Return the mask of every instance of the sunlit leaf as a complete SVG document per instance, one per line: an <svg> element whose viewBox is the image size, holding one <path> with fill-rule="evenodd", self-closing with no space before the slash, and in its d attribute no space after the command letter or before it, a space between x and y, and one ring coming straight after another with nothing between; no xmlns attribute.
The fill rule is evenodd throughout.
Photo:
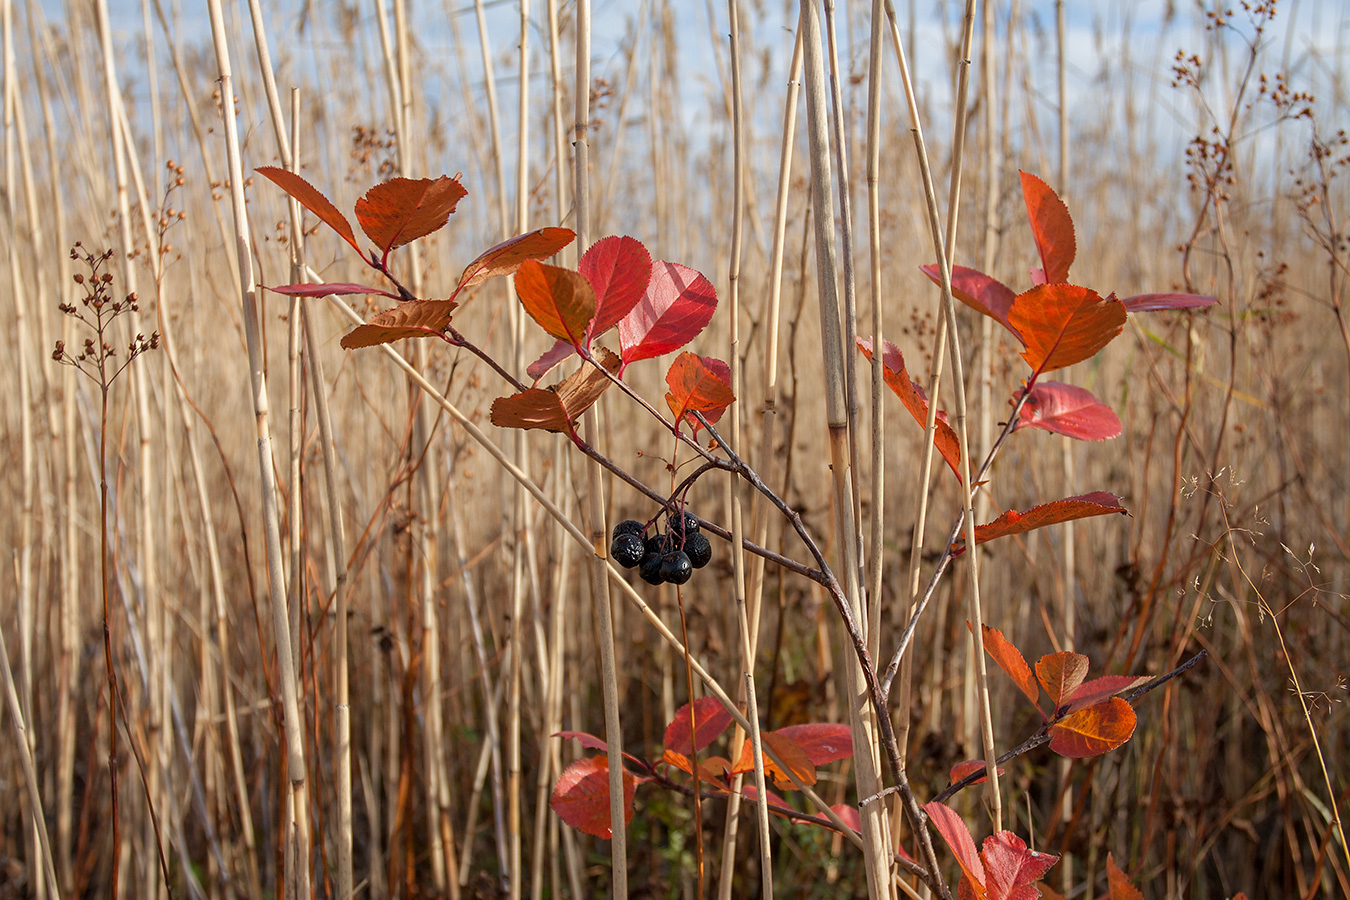
<svg viewBox="0 0 1350 900"><path fill-rule="evenodd" d="M590 284L580 273L560 267L542 264L534 260L525 260L519 266L514 278L515 288L522 304L531 317L550 335L579 347L584 343L588 327L596 312L596 299Z"/></svg>
<svg viewBox="0 0 1350 900"><path fill-rule="evenodd" d="M835 761L851 757L853 752L851 727L847 724L835 723L810 723L798 725L787 726L777 729L772 733L786 737L801 747L813 764L819 766Z"/></svg>
<svg viewBox="0 0 1350 900"><path fill-rule="evenodd" d="M764 746L773 751L804 785L809 786L816 784L815 765L801 746L791 739L779 733L762 731L760 738ZM789 776L787 771L765 753L764 772L779 789L794 789L795 785ZM754 757L752 741L748 737L742 745L741 754L731 770L731 774L747 773L754 771Z"/></svg>
<svg viewBox="0 0 1350 900"><path fill-rule="evenodd" d="M1211 296L1183 293L1153 293L1121 298L1122 303L1130 313L1207 307L1218 303L1217 298Z"/></svg>
<svg viewBox="0 0 1350 900"><path fill-rule="evenodd" d="M597 311L591 333L591 337L597 337L618 324L641 300L652 278L653 266L650 254L642 243L628 236L609 236L598 241L589 248L579 261L578 269L591 283L597 299Z"/></svg>
<svg viewBox="0 0 1350 900"><path fill-rule="evenodd" d="M465 268L456 287L455 294L495 277L513 274L525 260L550 258L575 239L575 232L567 228L555 227L546 227L510 238L485 251Z"/></svg>
<svg viewBox="0 0 1350 900"><path fill-rule="evenodd" d="M999 281L977 270L961 266L952 266L952 289L954 297L976 311L993 319L1001 324L1021 343L1021 337L1009 323L1008 314L1016 295L1014 291ZM940 267L935 264L920 266L922 272L936 284L941 285Z"/></svg>
<svg viewBox="0 0 1350 900"><path fill-rule="evenodd" d="M1053 708L1057 709L1066 703L1083 682L1089 668L1089 659L1084 655L1067 651L1044 655L1036 664L1037 677L1049 696Z"/></svg>
<svg viewBox="0 0 1350 900"><path fill-rule="evenodd" d="M693 269L674 263L658 261L653 264L651 277L641 299L618 323L622 357L626 366L638 360L660 356L678 349L688 343L707 325L715 311L717 301L715 289L709 280Z"/></svg>
<svg viewBox="0 0 1350 900"><path fill-rule="evenodd" d="M282 168L268 166L258 167L255 171L272 181L336 232L360 254L361 250L356 241L354 232L348 220L326 196L299 175Z"/></svg>
<svg viewBox="0 0 1350 900"><path fill-rule="evenodd" d="M1076 247L1073 223L1066 206L1056 193L1037 176L1021 171L1021 181L1025 203L1033 234L1042 260L1045 279L1049 284L1067 282L1069 269L1075 257Z"/></svg>
<svg viewBox="0 0 1350 900"><path fill-rule="evenodd" d="M1057 855L1041 853L1029 849L1024 841L1012 832L1004 830L991 835L984 840L981 854L986 871L986 887L989 900L1035 900L1040 893L1034 886L1059 859Z"/></svg>
<svg viewBox="0 0 1350 900"><path fill-rule="evenodd" d="M1045 372L1068 366L1092 357L1120 333L1126 319L1125 307L1114 295L1104 298L1088 288L1068 284L1052 283L1032 288L1016 297L1009 312L1009 321L1021 336L1026 347L1022 355L1035 372Z"/></svg>
<svg viewBox="0 0 1350 900"><path fill-rule="evenodd" d="M726 791L726 786L723 780L730 767L730 762L720 757L712 757L707 760L699 760L699 780L706 783L722 791ZM662 758L663 762L692 776L693 772L693 762L688 756L670 749L664 749Z"/></svg>
<svg viewBox="0 0 1350 900"><path fill-rule="evenodd" d="M1037 682L1023 656L1016 646L1007 640L1000 630L983 624L983 646L986 651L1039 710L1039 702L1040 690Z"/></svg>
<svg viewBox="0 0 1350 900"><path fill-rule="evenodd" d="M353 283L303 283L270 287L266 289L283 295L305 297L320 297L332 295L344 296L374 294L400 300L399 295L382 289L366 285Z"/></svg>
<svg viewBox="0 0 1350 900"><path fill-rule="evenodd" d="M883 341L883 373L886 383L898 397L920 427L925 427L929 406L927 397L922 388L912 382L906 370L902 355L898 348L888 341ZM948 423L945 413L939 411L936 417L934 435L934 443L937 450L959 480L960 476L960 443L955 431ZM870 361L873 353L872 340L859 337L856 342L861 351Z"/></svg>
<svg viewBox="0 0 1350 900"><path fill-rule="evenodd" d="M345 350L378 345L406 338L429 337L441 335L451 320L453 312L458 304L453 300L419 300L403 303L375 314L366 324L357 327L343 337L340 344Z"/></svg>
<svg viewBox="0 0 1350 900"><path fill-rule="evenodd" d="M546 388L531 388L513 395L494 400L490 409L490 420L496 426L527 429L542 429L555 432L569 431L583 412L595 403L612 382L598 368L586 362L579 370L560 383ZM611 372L617 372L619 365L618 357L602 347L598 355L605 367Z"/></svg>
<svg viewBox="0 0 1350 900"><path fill-rule="evenodd" d="M733 717L716 697L704 697L694 701L692 717L690 704L686 703L678 709L665 731L663 743L664 747L685 755L704 749L720 736L731 723ZM693 722L694 730L691 740L691 718Z"/></svg>
<svg viewBox="0 0 1350 900"><path fill-rule="evenodd" d="M1096 756L1117 748L1130 738L1136 725L1136 715L1129 703L1117 696L1073 713L1049 727L1051 750L1066 758L1083 758Z"/></svg>
<svg viewBox="0 0 1350 900"><path fill-rule="evenodd" d="M446 175L433 179L395 178L371 188L354 206L358 222L367 236L384 254L443 228L459 201L468 193L458 181Z"/></svg>
<svg viewBox="0 0 1350 900"><path fill-rule="evenodd" d="M609 769L607 756L596 756L579 759L564 769L552 793L550 808L568 825L592 836L608 839L612 836L609 803ZM634 797L638 780L626 770L623 774L625 824L631 823L634 812Z"/></svg>
<svg viewBox="0 0 1350 900"><path fill-rule="evenodd" d="M978 886L982 895L985 883L985 871L984 866L977 853L974 841L966 825L954 811L938 801L932 801L922 807L932 823L944 840L959 864L965 876Z"/></svg>
<svg viewBox="0 0 1350 900"><path fill-rule="evenodd" d="M1112 513L1129 514L1115 495L1105 492L1094 492L1087 494L1054 501L1033 507L1024 512L1010 510L1005 512L992 522L975 527L977 545L999 537L1022 533L1062 522ZM963 547L964 537L956 542Z"/></svg>
<svg viewBox="0 0 1350 900"><path fill-rule="evenodd" d="M1037 381L1023 406L1015 430L1026 427L1035 428L1081 440L1096 441L1117 437L1122 431L1121 422L1115 413L1086 389L1055 381Z"/></svg>
<svg viewBox="0 0 1350 900"><path fill-rule="evenodd" d="M1125 872L1114 862L1113 855L1108 852L1106 867L1108 879L1109 900L1144 900L1143 896ZM1238 900L1239 896L1245 899L1242 894L1234 895L1233 900Z"/></svg>
<svg viewBox="0 0 1350 900"><path fill-rule="evenodd" d="M1108 698L1133 689L1149 681L1149 676L1133 676L1107 675L1085 682L1076 689L1068 699L1066 709L1068 713L1099 703Z"/></svg>
<svg viewBox="0 0 1350 900"><path fill-rule="evenodd" d="M695 434L702 426L693 414L699 411L709 423L715 423L735 398L730 385L731 375L730 368L726 363L711 357L702 357L690 352L682 352L672 363L665 379L670 388L665 397L677 424L682 421L690 424Z"/></svg>

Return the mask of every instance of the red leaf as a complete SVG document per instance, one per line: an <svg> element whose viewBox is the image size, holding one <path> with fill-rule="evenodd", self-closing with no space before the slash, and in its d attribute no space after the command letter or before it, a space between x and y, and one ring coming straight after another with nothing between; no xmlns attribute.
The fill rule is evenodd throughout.
<svg viewBox="0 0 1350 900"><path fill-rule="evenodd" d="M585 343L587 329L596 312L596 299L589 282L580 273L563 268L542 264L534 260L525 260L519 266L514 279L515 287L522 304L531 317L552 337L569 341L575 348Z"/></svg>
<svg viewBox="0 0 1350 900"><path fill-rule="evenodd" d="M819 766L853 756L851 727L845 724L823 723L810 723L808 724L788 726L776 730L772 733L786 737L802 748L814 765Z"/></svg>
<svg viewBox="0 0 1350 900"><path fill-rule="evenodd" d="M557 227L546 227L507 239L484 252L465 268L456 287L455 294L495 277L514 273L525 260L550 258L573 241L576 233L569 229Z"/></svg>
<svg viewBox="0 0 1350 900"><path fill-rule="evenodd" d="M780 795L776 793L771 789L766 788L766 798L768 807L776 813L790 817L798 812ZM747 780L742 787L741 793L746 803L757 803L758 793L752 780Z"/></svg>
<svg viewBox="0 0 1350 900"><path fill-rule="evenodd" d="M1096 756L1117 748L1131 737L1136 723L1136 715L1129 703L1117 696L1073 713L1050 727L1051 750L1066 758L1083 758Z"/></svg>
<svg viewBox="0 0 1350 900"><path fill-rule="evenodd" d="M860 811L856 806L841 803L830 806L843 823L855 831L860 832L862 827Z"/></svg>
<svg viewBox="0 0 1350 900"><path fill-rule="evenodd" d="M357 219L366 235L385 253L432 233L443 227L459 201L468 193L458 181L447 176L434 179L395 178L371 188L355 205Z"/></svg>
<svg viewBox="0 0 1350 900"><path fill-rule="evenodd" d="M1021 652L997 629L983 625L983 646L986 651L1039 710L1039 687Z"/></svg>
<svg viewBox="0 0 1350 900"><path fill-rule="evenodd" d="M805 750L788 737L774 732L762 732L760 737L763 745L774 752L805 786L815 785L817 779L814 765ZM764 772L779 789L795 789L795 785L786 771L765 753ZM743 743L740 756L731 770L730 775L754 771L754 757L752 741L748 737Z"/></svg>
<svg viewBox="0 0 1350 900"><path fill-rule="evenodd" d="M901 352L891 342L883 340L883 373L887 384L900 399L913 418L922 427L926 426L929 404L924 390L909 379ZM960 480L960 443L955 431L948 423L945 413L938 411L936 418L934 436L935 447L954 473ZM856 343L870 362L872 358L872 340L859 337Z"/></svg>
<svg viewBox="0 0 1350 900"><path fill-rule="evenodd" d="M702 425L692 413L699 412L711 423L715 423L735 398L730 385L731 373L728 364L711 357L702 357L690 352L682 352L672 363L665 379L670 389L666 396L666 401L678 425L682 421L688 422L696 435Z"/></svg>
<svg viewBox="0 0 1350 900"><path fill-rule="evenodd" d="M1022 533L1062 522L1111 513L1128 514L1128 510L1121 506L1118 498L1107 492L1094 492L1088 494L1066 498L1035 506L1023 513L1013 510L1006 511L992 522L975 527L977 545L999 537Z"/></svg>
<svg viewBox="0 0 1350 900"><path fill-rule="evenodd" d="M1033 234L1042 260L1046 281L1050 283L1062 283L1067 281L1069 269L1075 257L1076 249L1073 223L1066 206L1053 190L1038 177L1025 172L1020 172L1024 198Z"/></svg>
<svg viewBox="0 0 1350 900"><path fill-rule="evenodd" d="M1126 873L1115 863L1112 854L1108 853L1107 863L1108 887L1110 900L1144 900L1142 893L1136 888ZM1241 893L1234 896L1233 900L1245 899L1245 895Z"/></svg>
<svg viewBox="0 0 1350 900"><path fill-rule="evenodd" d="M561 731L553 734L552 736L566 739L575 739L584 747L590 749L602 750L607 750L608 745L604 740L588 733L572 731Z"/></svg>
<svg viewBox="0 0 1350 900"><path fill-rule="evenodd" d="M1089 667L1089 659L1084 655L1066 651L1044 655L1036 664L1036 672L1038 679L1049 695L1051 702L1055 710L1064 705L1083 682Z"/></svg>
<svg viewBox="0 0 1350 900"><path fill-rule="evenodd" d="M695 337L711 320L717 301L714 287L705 277L694 270L679 264L660 261L653 264L652 276L640 301L618 323L622 356L625 366L642 359L657 357L682 347Z"/></svg>
<svg viewBox="0 0 1350 900"><path fill-rule="evenodd" d="M575 348L566 340L557 340L553 346L527 367L526 372L536 383L555 367L560 364L576 352Z"/></svg>
<svg viewBox="0 0 1350 900"><path fill-rule="evenodd" d="M986 838L983 844L982 858L987 872L986 884L990 900L1035 900L1040 894L1033 886L1058 860L1058 856L1029 850L1025 842L1010 831L1000 831Z"/></svg>
<svg viewBox="0 0 1350 900"><path fill-rule="evenodd" d="M553 790L550 806L566 824L587 834L606 839L612 836L609 806L609 786L608 759L605 755L580 759L565 768ZM625 770L623 777L625 813L625 824L631 823L634 812L634 799L638 779Z"/></svg>
<svg viewBox="0 0 1350 900"><path fill-rule="evenodd" d="M665 731L663 743L665 748L687 755L707 747L729 726L732 720L730 713L716 697L704 697L695 701L693 705L695 732L691 741L690 726L691 719L690 704L686 703L678 709Z"/></svg>
<svg viewBox="0 0 1350 900"><path fill-rule="evenodd" d="M1080 440L1098 441L1117 437L1122 431L1121 422L1113 411L1085 389L1059 382L1036 382L1022 408L1015 430L1025 427L1037 428Z"/></svg>
<svg viewBox="0 0 1350 900"><path fill-rule="evenodd" d="M1113 296L1103 298L1090 289L1074 285L1055 283L1032 288L1016 297L1009 313L1009 321L1022 337L1027 349L1021 355L1037 373L1063 368L1092 357L1120 333L1126 318L1125 306Z"/></svg>
<svg viewBox="0 0 1350 900"><path fill-rule="evenodd" d="M365 324L357 327L343 337L339 345L345 349L354 349L388 343L399 339L435 336L442 334L452 318L452 313L458 304L453 300L419 300L404 303L377 313Z"/></svg>
<svg viewBox="0 0 1350 900"><path fill-rule="evenodd" d="M1107 675L1087 682L1078 687L1067 700L1067 712L1073 712L1096 704L1108 698L1132 689L1150 680L1149 676L1131 676Z"/></svg>
<svg viewBox="0 0 1350 900"><path fill-rule="evenodd" d="M400 299L399 295L382 289L366 285L351 283L307 283L278 286L267 288L273 292L289 296L312 297L320 297L332 295L344 296L358 294L375 294L395 299Z"/></svg>
<svg viewBox="0 0 1350 900"><path fill-rule="evenodd" d="M1132 296L1120 299L1130 313L1206 307L1218 303L1217 298L1211 296L1182 293L1155 293Z"/></svg>
<svg viewBox="0 0 1350 900"><path fill-rule="evenodd" d="M288 194L317 216L360 253L352 227L346 218L328 198L299 175L278 167L264 166L254 170L279 186Z"/></svg>
<svg viewBox="0 0 1350 900"><path fill-rule="evenodd" d="M937 801L930 801L923 808L957 860L964 874L974 885L978 885L980 894L984 894L985 876L985 869L977 853L973 839L966 825L952 809Z"/></svg>
<svg viewBox="0 0 1350 900"><path fill-rule="evenodd" d="M579 261L578 269L591 283L597 299L597 310L590 337L597 337L616 325L632 310L642 298L651 279L653 266L650 255L642 243L631 237L609 236L598 241L589 248Z"/></svg>
<svg viewBox="0 0 1350 900"><path fill-rule="evenodd" d="M593 365L588 363L559 384L543 388L531 388L513 395L494 400L490 409L490 420L496 426L527 429L542 429L554 432L568 432L583 412L590 407L609 386L611 381ZM599 358L609 372L617 372L619 361L617 356L602 347Z"/></svg>
<svg viewBox="0 0 1350 900"><path fill-rule="evenodd" d="M978 759L961 762L951 767L949 774L949 783L954 784L961 781L973 773L978 772L986 771L986 760ZM982 775L970 784L975 785L985 783L988 779L988 775ZM1000 775L1004 774L1004 767L998 765L997 770Z"/></svg>
<svg viewBox="0 0 1350 900"><path fill-rule="evenodd" d="M1009 323L1008 314L1016 293L999 281L977 270L961 266L952 266L952 290L955 297L976 311L999 322L1021 343L1021 337ZM941 285L940 267L935 264L920 266L921 271L936 284Z"/></svg>

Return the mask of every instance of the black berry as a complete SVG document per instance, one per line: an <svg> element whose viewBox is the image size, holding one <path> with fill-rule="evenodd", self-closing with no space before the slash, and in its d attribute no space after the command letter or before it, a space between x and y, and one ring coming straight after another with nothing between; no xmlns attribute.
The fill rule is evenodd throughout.
<svg viewBox="0 0 1350 900"><path fill-rule="evenodd" d="M641 534L643 530L643 525L639 521L629 519L621 522L614 526L612 533L612 539L616 539L620 536L626 534Z"/></svg>
<svg viewBox="0 0 1350 900"><path fill-rule="evenodd" d="M685 512L672 514L668 517L667 524L669 532L679 537L685 537L699 531L698 519L691 513Z"/></svg>
<svg viewBox="0 0 1350 900"><path fill-rule="evenodd" d="M686 583L692 576L693 567L688 554L680 549L666 554L661 559L659 569L660 577L666 582L679 585Z"/></svg>
<svg viewBox="0 0 1350 900"><path fill-rule="evenodd" d="M663 555L666 551L668 540L668 536L657 533L647 538L645 542L645 553L649 555L654 553L658 555Z"/></svg>
<svg viewBox="0 0 1350 900"><path fill-rule="evenodd" d="M610 548L610 555L616 562L625 568L632 568L638 565L645 554L645 544L639 533L622 533L615 537Z"/></svg>
<svg viewBox="0 0 1350 900"><path fill-rule="evenodd" d="M664 579L662 574L663 558L659 553L648 553L642 559L639 565L639 573L643 580L650 584L657 585L663 583Z"/></svg>
<svg viewBox="0 0 1350 900"><path fill-rule="evenodd" d="M688 556L693 568L701 568L707 565L712 555L712 547L707 537L700 533L695 533L688 536L683 549Z"/></svg>

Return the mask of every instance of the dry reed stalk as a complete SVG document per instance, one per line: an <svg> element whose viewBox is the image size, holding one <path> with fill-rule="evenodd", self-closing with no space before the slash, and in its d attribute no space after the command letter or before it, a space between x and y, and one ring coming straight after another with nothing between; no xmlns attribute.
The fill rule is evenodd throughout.
<svg viewBox="0 0 1350 900"><path fill-rule="evenodd" d="M269 410L264 371L249 229L243 191L243 176L235 117L231 68L223 15L219 0L210 0L208 4L222 100L230 192L241 284L246 288L241 296L250 371L250 388L256 424L267 559L274 634L278 659L278 674L282 697L287 761L288 811L285 840L293 870L287 873L287 886L291 895L308 896L310 847L305 756L298 698L299 690L292 656L278 520L275 477L272 464Z"/></svg>

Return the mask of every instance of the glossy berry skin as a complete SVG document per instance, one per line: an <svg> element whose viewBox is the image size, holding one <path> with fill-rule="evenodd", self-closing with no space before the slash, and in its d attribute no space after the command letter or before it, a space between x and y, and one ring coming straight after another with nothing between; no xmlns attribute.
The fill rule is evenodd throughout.
<svg viewBox="0 0 1350 900"><path fill-rule="evenodd" d="M663 583L664 579L661 573L663 561L663 557L657 553L648 553L642 559L639 565L639 573L643 580L650 584L657 585Z"/></svg>
<svg viewBox="0 0 1350 900"><path fill-rule="evenodd" d="M639 534L633 533L624 533L615 537L610 548L610 556L616 562L625 568L632 568L638 565L645 554L645 543Z"/></svg>
<svg viewBox="0 0 1350 900"><path fill-rule="evenodd" d="M667 524L668 532L679 538L686 537L699 531L698 519L691 513L685 511L668 516Z"/></svg>
<svg viewBox="0 0 1350 900"><path fill-rule="evenodd" d="M667 535L662 535L658 533L646 538L645 545L645 553L649 555L654 553L658 555L662 555L666 552L669 541Z"/></svg>
<svg viewBox="0 0 1350 900"><path fill-rule="evenodd" d="M693 568L701 568L707 565L712 555L712 548L708 538L700 533L695 533L688 536L683 549L688 556Z"/></svg>
<svg viewBox="0 0 1350 900"><path fill-rule="evenodd" d="M688 554L681 550L677 550L666 554L661 558L659 572L662 579L669 583L680 585L684 584L692 577L693 567Z"/></svg>
<svg viewBox="0 0 1350 900"><path fill-rule="evenodd" d="M641 534L643 530L643 525L639 521L631 520L625 520L615 525L612 531L612 539L616 539L620 536L626 534Z"/></svg>

